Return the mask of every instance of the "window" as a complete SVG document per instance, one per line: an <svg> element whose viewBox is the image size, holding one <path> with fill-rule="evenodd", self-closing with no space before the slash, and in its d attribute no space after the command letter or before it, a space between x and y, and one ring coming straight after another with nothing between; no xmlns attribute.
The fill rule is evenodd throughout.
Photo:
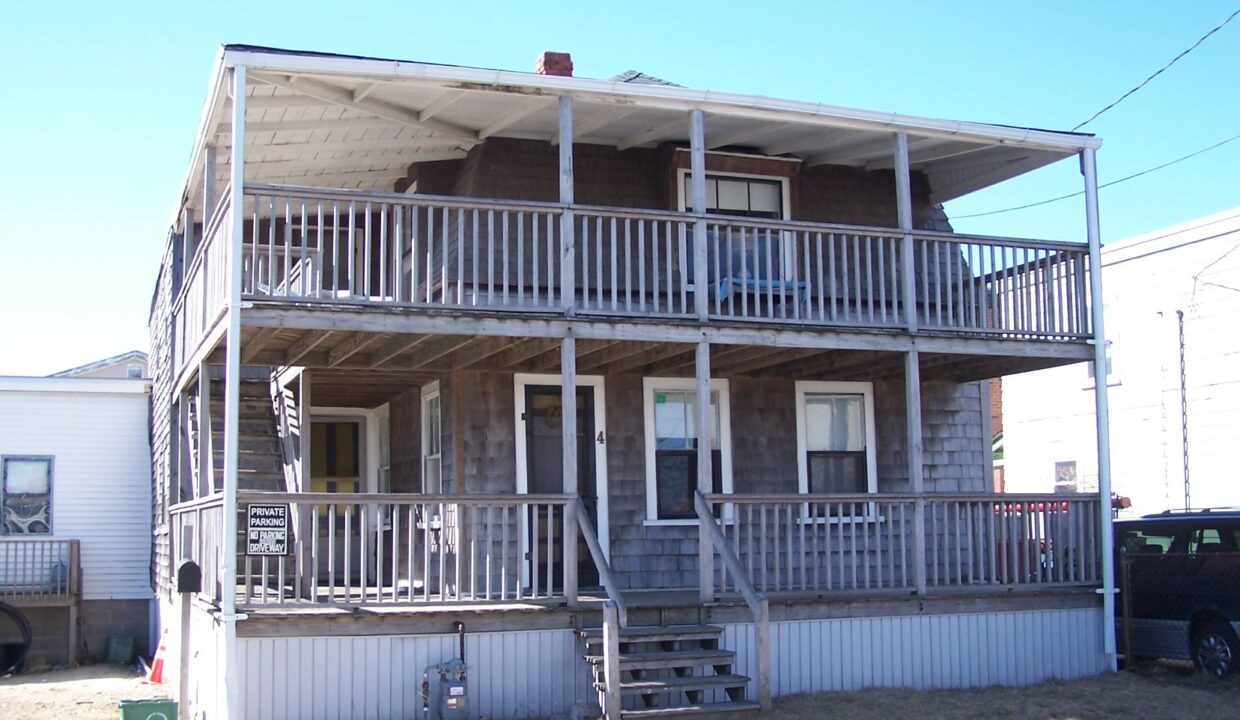
<svg viewBox="0 0 1240 720"><path fill-rule="evenodd" d="M1169 551L1173 543L1175 533L1174 529L1164 527L1159 529L1122 527L1118 535L1117 544L1127 549L1130 554L1162 554Z"/></svg>
<svg viewBox="0 0 1240 720"><path fill-rule="evenodd" d="M143 369L141 365L133 364L128 364L126 370L126 378L139 379L143 377Z"/></svg>
<svg viewBox="0 0 1240 720"><path fill-rule="evenodd" d="M696 382L692 379L646 378L643 384L645 419L647 522L691 523L695 519L694 492L697 487L697 453L701 434L698 427ZM727 380L711 380L712 427L708 430L712 452L712 493L728 493L732 492L731 470L729 401Z"/></svg>
<svg viewBox="0 0 1240 720"><path fill-rule="evenodd" d="M1188 552L1194 554L1220 552L1237 552L1237 532L1231 528L1212 526L1193 530L1189 539Z"/></svg>
<svg viewBox="0 0 1240 720"><path fill-rule="evenodd" d="M3 457L1 471L3 478L0 488L0 509L2 513L2 534L51 534L51 497L53 457Z"/></svg>
<svg viewBox="0 0 1240 720"><path fill-rule="evenodd" d="M1055 471L1054 492L1059 493L1073 493L1078 492L1079 488L1077 477L1077 466L1075 461L1061 461L1054 464Z"/></svg>
<svg viewBox="0 0 1240 720"><path fill-rule="evenodd" d="M792 276L797 259L793 238L785 232L734 232L728 244L723 242L721 229L712 226L709 232L708 253L708 274L712 283L720 281L719 275L741 281L775 281ZM789 219L790 213L786 178L767 176L712 173L706 175L706 213L712 215L773 220ZM682 211L692 211L692 176L689 170L681 169L677 207ZM686 235L684 274L689 278L693 278L692 232Z"/></svg>
<svg viewBox="0 0 1240 720"><path fill-rule="evenodd" d="M785 179L756 176L740 176L708 174L706 178L706 213L711 214L772 219L783 219L787 217L785 199ZM681 210L692 210L692 174L686 170L681 170L682 180Z"/></svg>
<svg viewBox="0 0 1240 720"><path fill-rule="evenodd" d="M802 493L847 495L877 492L877 478L872 384L868 383L842 382L797 382L797 437L799 461L799 488Z"/></svg>
<svg viewBox="0 0 1240 720"><path fill-rule="evenodd" d="M443 492L442 481L442 447L441 404L438 381L424 387L422 397L422 458L423 476L422 492L428 494L439 494Z"/></svg>

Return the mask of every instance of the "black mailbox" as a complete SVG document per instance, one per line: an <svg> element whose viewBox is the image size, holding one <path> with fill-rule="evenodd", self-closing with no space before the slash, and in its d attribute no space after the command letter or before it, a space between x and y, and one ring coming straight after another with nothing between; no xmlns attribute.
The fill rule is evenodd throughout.
<svg viewBox="0 0 1240 720"><path fill-rule="evenodd" d="M202 572L200 566L192 560L186 559L180 562L177 568L176 577L177 592L182 593L194 593L201 592L202 586Z"/></svg>

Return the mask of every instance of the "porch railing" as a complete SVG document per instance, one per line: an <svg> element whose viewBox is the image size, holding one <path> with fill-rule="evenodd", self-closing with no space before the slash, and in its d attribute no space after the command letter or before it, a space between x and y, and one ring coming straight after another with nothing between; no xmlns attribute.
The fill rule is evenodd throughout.
<svg viewBox="0 0 1240 720"><path fill-rule="evenodd" d="M172 309L173 343L172 353L174 357L187 361L202 340L217 323L225 308L229 268L232 209L228 201L230 194L226 192L202 235L203 240L198 246L184 274L179 296L175 298Z"/></svg>
<svg viewBox="0 0 1240 720"><path fill-rule="evenodd" d="M928 590L1096 585L1101 581L1098 495L930 495L923 497L925 558L916 558L917 496L885 494L849 496L805 495L711 495L704 496L720 529L753 585L763 593L827 593L847 591L915 592L920 571ZM719 592L737 592L735 579L717 567L712 586Z"/></svg>
<svg viewBox="0 0 1240 720"><path fill-rule="evenodd" d="M200 499L179 503L170 507L171 563L169 578L175 581L175 568L182 560L189 559L197 563L202 573L202 594L208 601L219 602L222 596L220 570L223 565L224 553L229 544L225 542L224 529L223 494L216 494Z"/></svg>
<svg viewBox="0 0 1240 720"><path fill-rule="evenodd" d="M289 504L293 527L288 555L265 557L240 557L238 603L251 606L315 603L336 605L489 602L528 600L564 600L565 508L577 500L570 495L432 495L240 492L240 507L252 502ZM578 542L574 531L569 542Z"/></svg>
<svg viewBox="0 0 1240 720"><path fill-rule="evenodd" d="M15 538L0 538L0 601L16 605L29 604L59 604L71 602L81 592L80 541L73 539Z"/></svg>
<svg viewBox="0 0 1240 720"><path fill-rule="evenodd" d="M895 229L710 216L704 238L707 287L696 288L694 216L686 213L259 185L246 186L243 294L249 298L491 310L561 311L566 305L583 314L683 317L694 314L696 293L705 293L711 318L870 328L905 327L915 315L920 326L942 331L1042 339L1076 339L1089 337L1087 248L1083 244L981 237L915 230L909 259L903 234ZM563 216L570 209L573 219L572 287L566 292L563 282Z"/></svg>

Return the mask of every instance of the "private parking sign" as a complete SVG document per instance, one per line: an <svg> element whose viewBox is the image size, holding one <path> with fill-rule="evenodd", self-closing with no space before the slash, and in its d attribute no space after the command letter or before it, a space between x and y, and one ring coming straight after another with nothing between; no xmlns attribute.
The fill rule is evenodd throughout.
<svg viewBox="0 0 1240 720"><path fill-rule="evenodd" d="M288 554L289 520L289 506L285 504L249 504L247 508L247 556L282 556Z"/></svg>

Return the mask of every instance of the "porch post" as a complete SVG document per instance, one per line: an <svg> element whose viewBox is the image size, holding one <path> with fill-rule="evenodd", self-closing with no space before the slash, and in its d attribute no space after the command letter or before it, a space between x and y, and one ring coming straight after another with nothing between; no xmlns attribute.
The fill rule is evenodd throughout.
<svg viewBox="0 0 1240 720"><path fill-rule="evenodd" d="M567 604L571 607L577 604L577 529L578 467L577 445L578 441L576 388L576 359L575 338L570 335L563 338L561 346L562 396L563 493L571 497L571 501L564 506L562 539L564 591Z"/></svg>
<svg viewBox="0 0 1240 720"><path fill-rule="evenodd" d="M706 495L713 491L712 450L713 416L711 412L710 361L710 343L704 339L698 342L696 350L696 363L697 459L697 490ZM714 550L708 525L713 519L699 517L699 585L701 602L711 602L714 598Z"/></svg>
<svg viewBox="0 0 1240 720"><path fill-rule="evenodd" d="M214 445L211 418L211 390L210 367L206 361L199 364L198 375L198 401L196 407L198 435L198 465L196 474L198 482L195 487L195 498L212 494L215 488L214 477Z"/></svg>
<svg viewBox="0 0 1240 720"><path fill-rule="evenodd" d="M902 238L901 276L901 292L906 323L909 333L918 333L916 295L914 241L912 234L913 224L907 135L902 132L896 134L894 167L897 195L897 214L899 228L905 232Z"/></svg>
<svg viewBox="0 0 1240 720"><path fill-rule="evenodd" d="M692 252L694 261L694 271L693 275L695 311L700 321L708 320L708 242L705 216L706 194L704 130L704 111L695 108L690 114L691 168L691 178L693 209L695 215Z"/></svg>
<svg viewBox="0 0 1240 720"><path fill-rule="evenodd" d="M571 315L575 306L575 242L574 231L575 217L571 208L574 202L573 131L573 110L571 97L562 94L559 99L559 174L560 178L559 197L560 203L566 206L562 213L560 227L561 266L560 271L561 305L567 314Z"/></svg>
<svg viewBox="0 0 1240 720"><path fill-rule="evenodd" d="M223 623L225 639L224 688L226 710L224 720L235 720L240 716L239 707L236 636L237 520L239 409L241 322L242 242L244 235L244 196L243 192L246 90L246 67L239 65L231 69L232 125L232 142L230 164L231 222L228 249L229 264L225 369L224 468L222 590L220 619Z"/></svg>
<svg viewBox="0 0 1240 720"><path fill-rule="evenodd" d="M1102 264L1100 256L1100 226L1099 222L1095 149L1087 148L1081 151L1081 166L1085 187L1086 225L1089 255L1091 313L1093 326L1095 394L1098 474L1100 502L1101 554L1103 586L1100 591L1103 596L1103 646L1111 671L1117 668L1114 626L1115 596L1111 499L1111 484L1109 434L1109 409L1106 376L1106 354L1107 342L1104 330L1104 308L1102 282Z"/></svg>
<svg viewBox="0 0 1240 720"><path fill-rule="evenodd" d="M187 270L192 263L196 248L194 236L194 212L192 208L184 207L182 213L182 226L180 256L180 261L176 270L178 279L176 283L176 293L174 293L174 300L184 285L184 281Z"/></svg>
<svg viewBox="0 0 1240 720"><path fill-rule="evenodd" d="M919 350L913 349L905 352L906 413L908 470L910 489L915 496L913 550L913 572L917 594L924 595L926 591L926 552L922 425Z"/></svg>
<svg viewBox="0 0 1240 720"><path fill-rule="evenodd" d="M207 227L213 218L213 212L218 201L218 196L216 190L216 148L214 144L208 144L204 147L203 160L203 198L202 221L204 236Z"/></svg>

